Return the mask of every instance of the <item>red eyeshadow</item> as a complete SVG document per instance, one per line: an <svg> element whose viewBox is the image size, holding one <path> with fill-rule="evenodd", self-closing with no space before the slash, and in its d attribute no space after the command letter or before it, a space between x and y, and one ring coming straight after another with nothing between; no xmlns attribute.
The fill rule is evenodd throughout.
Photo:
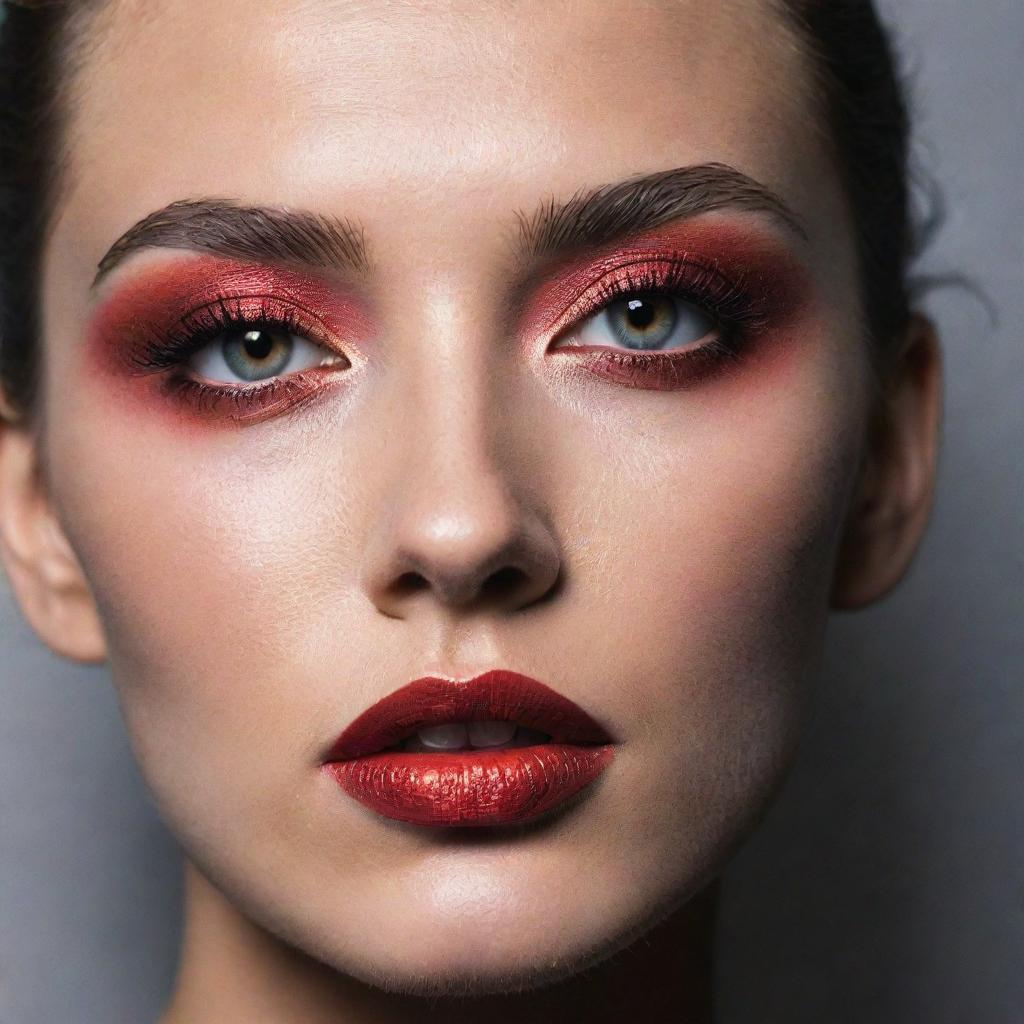
<svg viewBox="0 0 1024 1024"><path fill-rule="evenodd" d="M760 313L775 326L782 326L812 292L809 272L799 264L789 248L765 233L731 223L681 222L635 236L627 241L584 257L569 257L545 271L546 282L531 295L521 319L523 334L534 336L552 331L561 326L559 320L593 284L617 268L643 262L688 259L740 282L758 303Z"/></svg>
<svg viewBox="0 0 1024 1024"><path fill-rule="evenodd" d="M125 381L149 405L168 396L159 394L168 374L142 368L139 358L156 340L198 311L226 302L243 313L251 308L254 318L267 309L286 310L306 326L311 339L330 349L329 339L363 341L371 335L371 320L366 308L341 286L295 271L217 257L204 256L141 269L121 284L101 303L89 323L87 343L88 356L97 371Z"/></svg>
<svg viewBox="0 0 1024 1024"><path fill-rule="evenodd" d="M810 271L801 264L792 249L770 233L733 220L717 217L677 223L638 235L585 256L569 256L544 268L521 308L520 327L525 345L539 337L557 338L605 306L610 283L689 276L714 281L734 297L742 294L743 342L735 348L713 342L688 351L645 352L623 348L590 348L565 345L550 350L546 358L557 358L621 385L656 390L678 390L696 385L717 373L734 370L757 354L774 356L792 347L781 342L810 334L806 327L816 307L817 292ZM715 296L699 297L704 288L697 287L694 302L717 314Z"/></svg>

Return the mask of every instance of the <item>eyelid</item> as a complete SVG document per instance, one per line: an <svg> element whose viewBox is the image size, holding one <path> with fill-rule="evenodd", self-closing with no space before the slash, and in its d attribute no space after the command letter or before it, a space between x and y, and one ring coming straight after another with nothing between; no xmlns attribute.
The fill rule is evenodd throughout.
<svg viewBox="0 0 1024 1024"><path fill-rule="evenodd" d="M355 363L365 360L363 344L376 336L376 316L366 297L342 282L286 268L205 255L144 265L131 274L117 277L116 286L107 291L88 322L88 347L99 367L111 372L133 372L131 353L171 331L179 334L181 321L190 318L210 322L210 310L223 302L256 318L266 309L278 320L286 312L302 324L302 333L326 347L342 351Z"/></svg>
<svg viewBox="0 0 1024 1024"><path fill-rule="evenodd" d="M760 220L735 211L681 220L589 251L564 254L537 268L523 284L517 318L522 344L545 346L553 334L566 328L573 315L579 315L595 282L626 267L644 263L661 265L678 260L704 269L705 278L715 272L746 294L750 308L742 323L754 329L781 328L816 305L820 297L817 276L805 250L794 248L791 238L770 228Z"/></svg>
<svg viewBox="0 0 1024 1024"><path fill-rule="evenodd" d="M130 363L138 372L154 372L187 365L188 360L216 341L220 335L232 329L232 325L264 325L269 329L294 334L331 353L342 356L352 366L358 361L351 343L341 344L321 316L301 303L269 294L220 294L191 309L166 328L151 328L150 338L130 351Z"/></svg>
<svg viewBox="0 0 1024 1024"><path fill-rule="evenodd" d="M174 328L182 327L186 322L214 309L220 309L223 319L239 324L264 324L281 328L286 326L283 321L287 318L280 315L280 310L299 311L304 322L303 329L308 331L312 324L316 333L329 336L330 332L319 315L300 302L271 294L261 295L249 294L239 295L225 294L203 304L183 315ZM265 304L256 309L242 310L242 303L256 302ZM277 312L268 312L270 303L277 305ZM228 309L228 303L240 303L233 311ZM221 331L231 330L231 324L221 327Z"/></svg>

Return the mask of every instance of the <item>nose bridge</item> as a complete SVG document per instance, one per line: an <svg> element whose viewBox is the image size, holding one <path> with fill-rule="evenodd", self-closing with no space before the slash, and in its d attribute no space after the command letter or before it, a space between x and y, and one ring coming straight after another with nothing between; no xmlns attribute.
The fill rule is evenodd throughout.
<svg viewBox="0 0 1024 1024"><path fill-rule="evenodd" d="M558 546L542 511L530 495L529 481L517 479L517 467L529 463L514 452L520 438L513 421L507 377L508 367L485 325L435 297L429 317L419 319L419 336L394 341L401 346L394 411L398 419L399 449L392 460L375 533L367 549L366 585L371 598L385 614L405 618L413 607L431 603L466 610L482 603L513 608L536 600L553 586L559 572Z"/></svg>
<svg viewBox="0 0 1024 1024"><path fill-rule="evenodd" d="M490 400L485 361L477 357L439 359L431 371L417 373L402 404L405 442L401 467L394 486L395 509L404 525L406 543L442 542L447 546L496 543L501 533L511 528L516 509L515 486L508 459L502 457L499 447L509 448L507 428L504 447L498 444L504 430L502 403Z"/></svg>
<svg viewBox="0 0 1024 1024"><path fill-rule="evenodd" d="M400 395L398 404L402 417L405 462L399 486L410 498L432 489L431 484L446 481L450 488L447 504L452 510L487 497L496 498L495 490L509 486L496 451L499 440L509 432L502 422L506 410L502 397L494 342L482 317L471 310L474 304L468 295L457 301L454 284L445 288L435 287L429 292L423 317L413 319L407 338L395 338L395 347L401 349L401 361L408 369L399 373Z"/></svg>

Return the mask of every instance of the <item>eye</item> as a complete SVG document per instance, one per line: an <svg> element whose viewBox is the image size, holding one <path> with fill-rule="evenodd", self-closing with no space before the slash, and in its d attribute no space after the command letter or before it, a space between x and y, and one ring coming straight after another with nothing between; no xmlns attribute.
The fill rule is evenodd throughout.
<svg viewBox="0 0 1024 1024"><path fill-rule="evenodd" d="M331 352L299 335L269 326L248 325L223 331L200 349L188 361L188 365L207 379L222 383L250 383L317 366L346 362L342 356Z"/></svg>
<svg viewBox="0 0 1024 1024"><path fill-rule="evenodd" d="M643 351L680 349L689 346L715 332L718 325L715 317L691 302L667 294L633 292L610 303L584 321L574 333L572 344L583 346L623 347L627 349Z"/></svg>

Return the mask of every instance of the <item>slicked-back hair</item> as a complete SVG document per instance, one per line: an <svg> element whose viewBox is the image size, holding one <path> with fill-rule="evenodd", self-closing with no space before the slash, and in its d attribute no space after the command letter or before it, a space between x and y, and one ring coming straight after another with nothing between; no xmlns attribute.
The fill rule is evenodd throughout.
<svg viewBox="0 0 1024 1024"><path fill-rule="evenodd" d="M908 178L909 113L890 41L871 0L764 0L773 4L805 50L822 117L854 219L859 263L863 316L874 366L879 366L902 334L909 317L908 269L915 247ZM0 33L0 271L0 382L7 408L32 418L36 410L41 364L40 283L42 255L58 199L71 104L69 90L94 17L104 0L8 0Z"/></svg>

